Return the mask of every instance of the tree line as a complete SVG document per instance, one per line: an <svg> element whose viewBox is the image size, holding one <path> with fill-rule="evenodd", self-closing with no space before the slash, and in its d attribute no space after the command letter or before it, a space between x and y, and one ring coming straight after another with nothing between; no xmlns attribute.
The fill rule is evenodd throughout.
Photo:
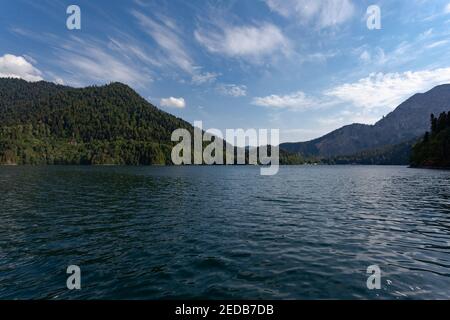
<svg viewBox="0 0 450 320"><path fill-rule="evenodd" d="M411 159L411 166L416 167L450 167L450 110L448 113L442 112L439 116L431 115L430 120L430 131L425 133L422 139L413 147Z"/></svg>

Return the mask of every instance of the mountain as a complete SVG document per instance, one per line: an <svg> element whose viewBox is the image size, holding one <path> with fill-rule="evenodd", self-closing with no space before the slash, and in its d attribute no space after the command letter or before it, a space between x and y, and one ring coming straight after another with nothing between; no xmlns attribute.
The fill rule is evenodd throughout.
<svg viewBox="0 0 450 320"><path fill-rule="evenodd" d="M425 93L416 94L401 104L396 109L374 125L354 124L343 127L328 134L322 137L308 142L294 143L284 143L279 146L287 152L299 154L306 157L331 157L355 154L366 150L379 148L389 145L395 145L418 138L424 134L428 129L429 117L431 113L438 114L448 110L450 105L450 83L436 87Z"/></svg>
<svg viewBox="0 0 450 320"><path fill-rule="evenodd" d="M173 144L170 140L173 129L184 128L192 132L193 128L189 123L160 110L141 97L129 87L120 83L114 83L104 86L95 86L78 89L42 81L33 83L17 79L0 79L0 163L17 164L123 164L138 165L171 163L170 156Z"/></svg>
<svg viewBox="0 0 450 320"><path fill-rule="evenodd" d="M450 110L448 113L442 112L439 117L431 116L431 132L426 132L426 133L419 143L414 146L412 150L411 162L411 166L416 167L429 167L450 168Z"/></svg>

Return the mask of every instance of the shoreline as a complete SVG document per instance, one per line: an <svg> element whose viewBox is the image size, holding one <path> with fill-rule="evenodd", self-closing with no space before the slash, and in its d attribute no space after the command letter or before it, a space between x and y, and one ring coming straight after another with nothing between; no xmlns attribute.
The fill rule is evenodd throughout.
<svg viewBox="0 0 450 320"><path fill-rule="evenodd" d="M67 167L71 166L78 167L240 167L244 166L257 167L265 167L262 165L249 165L251 164L239 165L234 164L232 165L168 165L159 164L145 165L138 165L116 164L0 164L0 167L62 167L66 166ZM388 167L392 166L401 167L405 167L419 169L443 169L450 170L450 168L435 168L413 167L407 164L322 164L279 164L280 167L300 166L305 167L321 167L319 166L328 167L334 166L341 167L351 166L370 167Z"/></svg>
<svg viewBox="0 0 450 320"><path fill-rule="evenodd" d="M449 171L450 169L450 167L446 167L432 166L411 166L410 164L409 168L416 169L420 169L437 170L444 170Z"/></svg>

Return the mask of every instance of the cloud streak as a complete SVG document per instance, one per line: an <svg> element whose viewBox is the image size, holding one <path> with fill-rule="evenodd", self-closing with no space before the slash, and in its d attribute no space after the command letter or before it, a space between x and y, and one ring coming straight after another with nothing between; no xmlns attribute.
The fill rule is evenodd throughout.
<svg viewBox="0 0 450 320"><path fill-rule="evenodd" d="M116 36L101 40L89 36L83 37L72 36L63 38L50 33L44 37L34 31L21 29L20 33L13 29L14 33L50 47L52 51L50 55L45 57L39 57L49 66L56 67L58 71L47 70L42 73L33 73L33 75L47 80L74 86L80 86L109 83L115 81L122 82L137 87L143 87L153 81L151 68L160 66L159 61L146 52L146 46L128 35L118 32Z"/></svg>
<svg viewBox="0 0 450 320"><path fill-rule="evenodd" d="M316 107L321 103L313 97L308 97L305 93L301 91L296 92L291 94L283 95L277 95L275 94L264 97L255 97L252 102L253 105L270 108L277 109L304 110L310 109Z"/></svg>
<svg viewBox="0 0 450 320"><path fill-rule="evenodd" d="M170 23L170 21L166 16L157 21L133 9L132 14L137 20L140 25L142 30L154 40L163 51L170 61L184 71L190 74L194 74L194 69L193 62L190 56L188 55L180 37L179 31L174 23Z"/></svg>
<svg viewBox="0 0 450 320"><path fill-rule="evenodd" d="M102 83L116 81L139 87L152 82L151 70L147 67L144 67L150 58L146 56L141 52L133 50L133 45L115 40L106 42L90 39L76 37L72 37L67 41L63 41L62 46L56 49L59 58L56 63L68 73L65 77L68 83L75 85L82 85L90 83ZM114 51L108 50L108 46L115 46L118 51Z"/></svg>
<svg viewBox="0 0 450 320"><path fill-rule="evenodd" d="M226 84L222 84L217 87L217 91L223 95L235 97L243 97L247 95L247 87L244 85Z"/></svg>
<svg viewBox="0 0 450 320"><path fill-rule="evenodd" d="M212 26L206 28L199 28L194 33L195 39L210 52L234 58L242 58L250 60L254 59L258 59L272 55L276 53L281 53L286 54L289 50L290 45L288 40L277 26L269 23L235 26L230 25Z"/></svg>
<svg viewBox="0 0 450 320"><path fill-rule="evenodd" d="M292 18L303 24L305 23L312 24L319 28L325 28L339 25L349 20L353 15L355 11L355 8L351 0L323 0L319 1L315 0L266 0L266 3L271 10L287 18Z"/></svg>
<svg viewBox="0 0 450 320"><path fill-rule="evenodd" d="M187 49L182 40L183 34L174 21L165 16L161 16L154 18L152 18L136 10L132 10L132 14L137 20L143 32L144 32L153 39L163 53L159 59L165 62L165 66L175 66L191 76L193 84L200 84L214 82L219 74L210 72L202 73L201 68L195 65L194 61L189 54Z"/></svg>

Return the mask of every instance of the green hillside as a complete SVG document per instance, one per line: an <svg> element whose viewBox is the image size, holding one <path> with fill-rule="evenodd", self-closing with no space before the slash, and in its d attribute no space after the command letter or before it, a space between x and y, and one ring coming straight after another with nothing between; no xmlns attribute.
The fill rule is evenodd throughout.
<svg viewBox="0 0 450 320"><path fill-rule="evenodd" d="M433 167L450 168L450 111L447 113L443 112L437 118L433 115L431 115L431 132L427 132L421 141L414 146L411 159L411 165L414 167Z"/></svg>
<svg viewBox="0 0 450 320"><path fill-rule="evenodd" d="M0 163L7 164L123 164L132 165L169 164L171 151L173 144L170 140L171 134L176 128L185 128L192 131L192 126L188 123L156 108L127 86L119 83L114 83L105 86L76 89L45 82L31 83L16 79L0 79Z"/></svg>

